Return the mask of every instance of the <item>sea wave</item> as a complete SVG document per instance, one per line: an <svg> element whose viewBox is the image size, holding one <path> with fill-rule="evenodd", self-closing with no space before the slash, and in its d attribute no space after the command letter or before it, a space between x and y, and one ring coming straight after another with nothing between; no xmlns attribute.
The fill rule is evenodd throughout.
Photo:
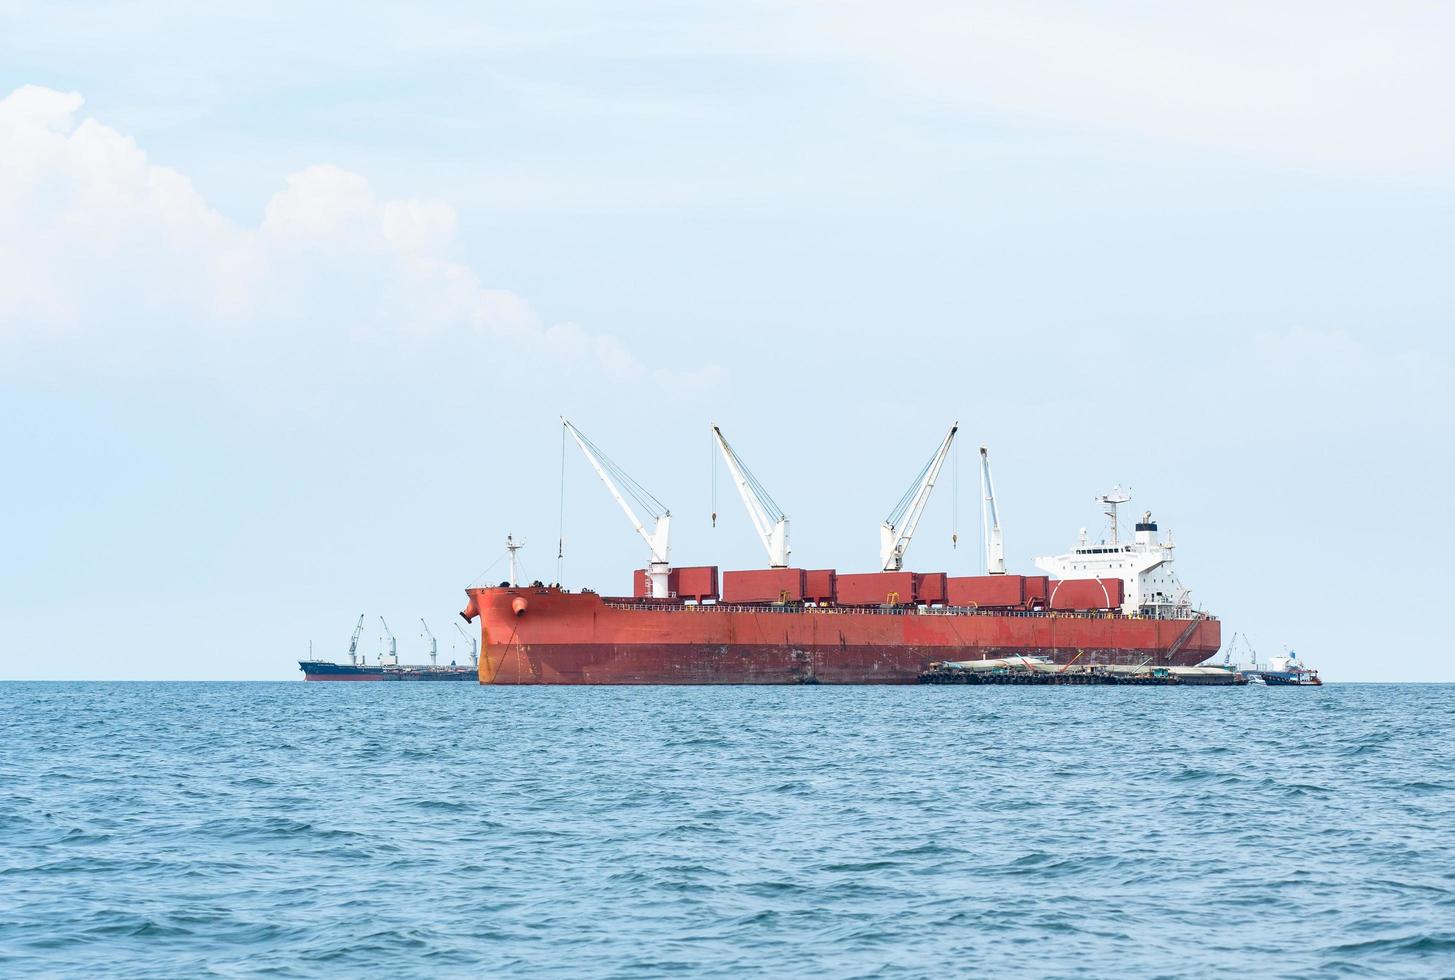
<svg viewBox="0 0 1455 980"><path fill-rule="evenodd" d="M482 689L473 685L320 685L286 684L4 684L0 731L0 894L0 971L5 975L533 976L993 976L1432 975L1454 963L1455 788L1446 762L1455 750L1455 686L1336 685L1300 690L789 688Z"/></svg>

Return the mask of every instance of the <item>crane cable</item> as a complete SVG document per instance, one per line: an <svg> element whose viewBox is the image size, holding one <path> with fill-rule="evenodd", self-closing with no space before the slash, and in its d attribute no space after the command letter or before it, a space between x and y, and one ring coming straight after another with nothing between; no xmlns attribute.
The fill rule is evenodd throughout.
<svg viewBox="0 0 1455 980"><path fill-rule="evenodd" d="M627 473L577 428L572 426L575 434L596 458L604 470L614 477L620 488L653 518L659 518L669 512L667 507L644 487Z"/></svg>
<svg viewBox="0 0 1455 980"><path fill-rule="evenodd" d="M507 551L502 551L491 564L471 581L468 587L473 587L481 580L497 565L506 557Z"/></svg>
<svg viewBox="0 0 1455 980"><path fill-rule="evenodd" d="M959 485L958 440L954 445L953 450L954 457L952 465L952 549L957 548L958 536L958 509Z"/></svg>
<svg viewBox="0 0 1455 980"><path fill-rule="evenodd" d="M744 481L764 511L776 522L784 519L785 513L776 503L766 489L727 442L718 429L717 437L741 473Z"/></svg>
<svg viewBox="0 0 1455 980"><path fill-rule="evenodd" d="M564 527L564 502L566 450L567 431L563 424L561 435L560 484L559 510L558 515L558 547L556 585L560 585L563 579Z"/></svg>
<svg viewBox="0 0 1455 980"><path fill-rule="evenodd" d="M923 482L934 463L940 450L935 450L916 476L900 500L883 522L893 528L898 529L900 521L904 518Z"/></svg>

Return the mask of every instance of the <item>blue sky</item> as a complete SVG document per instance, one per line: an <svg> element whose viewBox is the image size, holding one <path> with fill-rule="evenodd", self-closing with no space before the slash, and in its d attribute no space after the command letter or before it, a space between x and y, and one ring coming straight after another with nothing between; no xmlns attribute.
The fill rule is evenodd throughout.
<svg viewBox="0 0 1455 980"><path fill-rule="evenodd" d="M973 447L991 446L1012 566L1067 548L1080 527L1102 530L1093 496L1120 481L1178 537L1180 575L1198 600L1267 655L1290 643L1334 679L1455 679L1440 640L1450 525L1455 128L1450 101L1455 12L1441 4L1022 5L828 4L254 5L231 15L182 4L0 4L0 514L0 678L290 678L305 650L341 651L358 612L387 616L408 659L421 660L420 615L448 642L464 588L498 559L506 532L527 537L526 571L554 577L563 412L673 509L676 561L752 568L762 554L724 479L711 529L708 424L716 420L792 518L795 559L814 567L870 568L880 522L953 419L962 423L958 548L951 548L953 480L943 482L909 554L915 568L973 573L979 562ZM566 585L625 590L645 551L577 455L565 460Z"/></svg>

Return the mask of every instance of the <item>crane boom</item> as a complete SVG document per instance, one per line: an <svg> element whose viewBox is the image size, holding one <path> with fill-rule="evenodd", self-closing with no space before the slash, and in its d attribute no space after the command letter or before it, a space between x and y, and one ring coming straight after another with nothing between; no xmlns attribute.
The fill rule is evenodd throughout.
<svg viewBox="0 0 1455 980"><path fill-rule="evenodd" d="M358 643L363 627L365 618L365 614L360 614L358 621L352 635L349 649L350 663L357 666L358 664L357 651Z"/></svg>
<svg viewBox="0 0 1455 980"><path fill-rule="evenodd" d="M904 555L911 541L944 462L949 453L958 429L957 422L952 425L936 451L889 517L882 523L880 531L880 552L881 566L884 571L897 571L902 568Z"/></svg>
<svg viewBox="0 0 1455 980"><path fill-rule="evenodd" d="M653 598L667 598L669 594L669 555L670 511L608 459L563 416L561 421L608 490L626 515L636 532L648 546L650 557L648 574ZM655 508L653 530L649 534L612 476L611 471L629 485L628 489L640 505Z"/></svg>
<svg viewBox="0 0 1455 980"><path fill-rule="evenodd" d="M424 629L425 635L429 639L430 649L430 657L432 666L437 666L437 642L425 621L421 617L420 621Z"/></svg>
<svg viewBox="0 0 1455 980"><path fill-rule="evenodd" d="M980 449L983 502L982 511L983 530L986 550L986 573L993 575L1006 574L1002 531L997 510L987 448L983 445Z"/></svg>
<svg viewBox="0 0 1455 980"><path fill-rule="evenodd" d="M398 663L396 638L382 616L379 617L389 641L389 665L394 667Z"/></svg>
<svg viewBox="0 0 1455 980"><path fill-rule="evenodd" d="M712 427L715 440L726 463L753 525L765 547L771 568L786 568L791 550L788 539L788 519L762 486L741 461L722 435L720 428L715 423Z"/></svg>
<svg viewBox="0 0 1455 980"><path fill-rule="evenodd" d="M476 640L465 632L458 622L453 623L453 624L462 637L470 644L470 647L472 664L478 666L478 655L477 651Z"/></svg>

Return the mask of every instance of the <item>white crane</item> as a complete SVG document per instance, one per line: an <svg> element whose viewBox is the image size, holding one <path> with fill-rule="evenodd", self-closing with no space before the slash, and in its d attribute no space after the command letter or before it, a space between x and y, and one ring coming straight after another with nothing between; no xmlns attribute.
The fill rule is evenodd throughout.
<svg viewBox="0 0 1455 980"><path fill-rule="evenodd" d="M880 527L880 554L881 566L884 571L898 571L902 569L904 555L911 541L945 459L948 455L958 429L958 422L951 426L939 447L921 471L894 509Z"/></svg>
<svg viewBox="0 0 1455 980"><path fill-rule="evenodd" d="M986 550L986 573L992 575L1001 575L1006 574L1002 531L997 510L987 448L983 445L980 449L982 492L983 498L982 511L983 538Z"/></svg>
<svg viewBox="0 0 1455 980"><path fill-rule="evenodd" d="M670 511L656 498L609 459L566 419L562 417L563 426L572 436L595 471L628 518L636 532L648 546L650 555L648 574L653 598L669 598L669 551ZM618 481L638 505L649 512L655 523L650 534L625 497Z"/></svg>
<svg viewBox="0 0 1455 980"><path fill-rule="evenodd" d="M398 666L397 645L395 637L382 616L379 617L389 641L389 656L386 664L381 655L381 663L388 666Z"/></svg>
<svg viewBox="0 0 1455 980"><path fill-rule="evenodd" d="M430 649L429 654L432 666L437 666L437 656L438 652L436 640L425 621L421 618L421 623L424 629L425 636L429 639Z"/></svg>
<svg viewBox="0 0 1455 980"><path fill-rule="evenodd" d="M360 662L357 653L358 642L364 625L365 615L361 614L352 635L349 650L350 664L354 666L359 666Z"/></svg>
<svg viewBox="0 0 1455 980"><path fill-rule="evenodd" d="M478 657L476 640L465 632L457 621L453 624L465 640L469 643L472 665L478 666Z"/></svg>
<svg viewBox="0 0 1455 980"><path fill-rule="evenodd" d="M791 550L788 538L788 518L758 481L742 462L724 438L719 427L714 424L712 430L716 442L727 465L752 522L767 551L770 568L786 568Z"/></svg>

